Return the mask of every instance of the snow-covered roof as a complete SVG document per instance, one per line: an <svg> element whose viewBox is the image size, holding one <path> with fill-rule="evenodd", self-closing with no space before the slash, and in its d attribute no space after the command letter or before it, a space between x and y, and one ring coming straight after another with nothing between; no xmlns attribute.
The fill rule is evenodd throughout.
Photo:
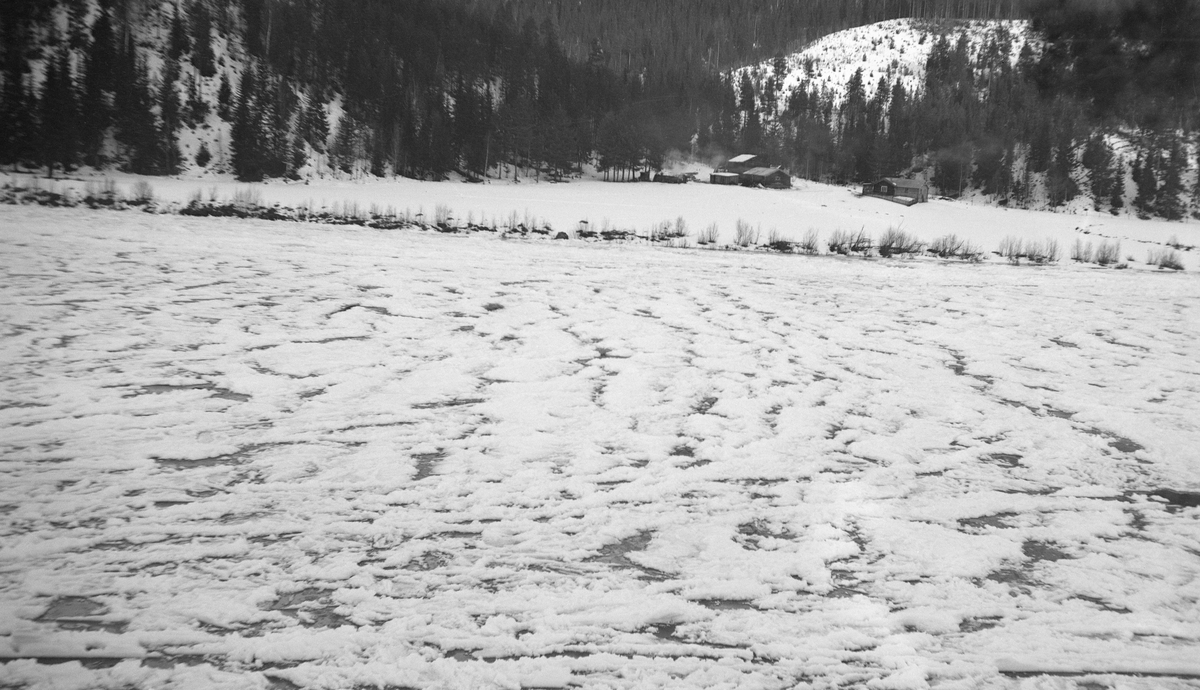
<svg viewBox="0 0 1200 690"><path fill-rule="evenodd" d="M727 162L732 163L744 163L749 162L757 158L757 156L752 154L742 154L732 158Z"/></svg>
<svg viewBox="0 0 1200 690"><path fill-rule="evenodd" d="M782 172L781 168L773 167L756 167L748 170L743 173L744 175L761 176L767 176Z"/></svg>
<svg viewBox="0 0 1200 690"><path fill-rule="evenodd" d="M920 180L908 178L890 177L884 179L898 187L913 188L918 188L926 186L926 183Z"/></svg>
<svg viewBox="0 0 1200 690"><path fill-rule="evenodd" d="M714 177L732 177L734 178L739 177L739 173L729 172L715 172L711 174Z"/></svg>

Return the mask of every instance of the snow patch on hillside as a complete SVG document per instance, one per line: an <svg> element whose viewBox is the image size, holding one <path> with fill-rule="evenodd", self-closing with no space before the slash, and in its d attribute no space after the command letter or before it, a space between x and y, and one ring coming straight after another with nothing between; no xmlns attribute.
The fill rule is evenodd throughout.
<svg viewBox="0 0 1200 690"><path fill-rule="evenodd" d="M874 94L881 77L893 84L899 79L908 93L923 89L926 63L934 45L944 34L952 48L961 37L966 37L973 60L985 46L1006 36L1011 40L1009 59L1014 64L1030 38L1028 22L1023 20L942 22L913 19L896 19L854 28L828 35L814 42L801 51L784 58L786 69L779 75L772 60L735 71L735 83L747 72L758 85L773 76L780 96L778 106L781 112L786 106L786 95L805 85L837 100L844 98L846 85L857 69L862 69L864 88L868 98Z"/></svg>

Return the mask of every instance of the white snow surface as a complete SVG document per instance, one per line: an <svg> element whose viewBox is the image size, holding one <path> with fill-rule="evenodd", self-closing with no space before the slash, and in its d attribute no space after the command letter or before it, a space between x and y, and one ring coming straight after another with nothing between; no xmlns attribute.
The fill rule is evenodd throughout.
<svg viewBox="0 0 1200 690"><path fill-rule="evenodd" d="M0 455L0 687L393 688L1191 687L1200 675L1200 510L1178 496L1200 491L1200 279L1195 274L790 256L459 235L68 209L0 206ZM984 213L943 203L899 209L878 213ZM1064 218L991 209L989 218ZM839 192L838 201L866 215L868 202Z"/></svg>

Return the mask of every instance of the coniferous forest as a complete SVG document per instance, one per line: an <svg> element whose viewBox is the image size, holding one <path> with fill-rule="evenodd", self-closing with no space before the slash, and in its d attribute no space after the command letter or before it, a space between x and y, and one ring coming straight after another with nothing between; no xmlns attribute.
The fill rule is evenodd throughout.
<svg viewBox="0 0 1200 690"><path fill-rule="evenodd" d="M1186 172L1196 167L1195 121L1200 95L1200 0L725 0L547 2L531 0L179 0L162 4L137 0L5 0L0 12L0 164L66 172L80 165L171 175L191 166L232 172L241 180L299 176L306 166L325 166L349 174L400 175L425 179L544 176L561 179L590 162L617 181L660 166L670 150L708 156L742 151L759 153L798 176L834 182L855 182L893 174L924 174L941 194L955 196L975 189L1003 203L1026 203L1036 189L1054 206L1086 193L1100 209L1133 204L1139 214L1179 218L1197 206L1200 194ZM947 28L930 53L923 84L906 89L899 81L867 85L859 73L835 97L808 84L781 93L783 56L833 31L897 17L916 17ZM953 32L956 19L1030 19L1034 36L1014 63L1007 58L1013 35L991 31L982 50L972 50ZM185 131L221 131L218 143L185 154L179 143ZM775 64L775 69L730 70L758 63Z"/></svg>

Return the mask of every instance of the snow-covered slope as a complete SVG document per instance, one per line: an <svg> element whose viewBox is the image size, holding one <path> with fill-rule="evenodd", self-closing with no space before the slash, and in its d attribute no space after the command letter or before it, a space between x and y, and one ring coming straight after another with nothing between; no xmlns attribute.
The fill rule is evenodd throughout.
<svg viewBox="0 0 1200 690"><path fill-rule="evenodd" d="M772 60L735 71L735 84L747 72L757 84L773 76L780 94L788 94L800 86L827 94L838 100L844 97L846 85L856 70L862 69L866 96L873 95L881 77L893 85L898 78L909 93L923 87L926 63L933 47L941 36L945 36L952 47L965 35L973 59L988 43L1007 40L1010 61L1014 63L1029 38L1028 21L966 21L950 23L913 19L896 19L849 29L826 36L812 43L801 51L785 57L786 68L781 79ZM786 107L786 98L780 97L779 108Z"/></svg>

